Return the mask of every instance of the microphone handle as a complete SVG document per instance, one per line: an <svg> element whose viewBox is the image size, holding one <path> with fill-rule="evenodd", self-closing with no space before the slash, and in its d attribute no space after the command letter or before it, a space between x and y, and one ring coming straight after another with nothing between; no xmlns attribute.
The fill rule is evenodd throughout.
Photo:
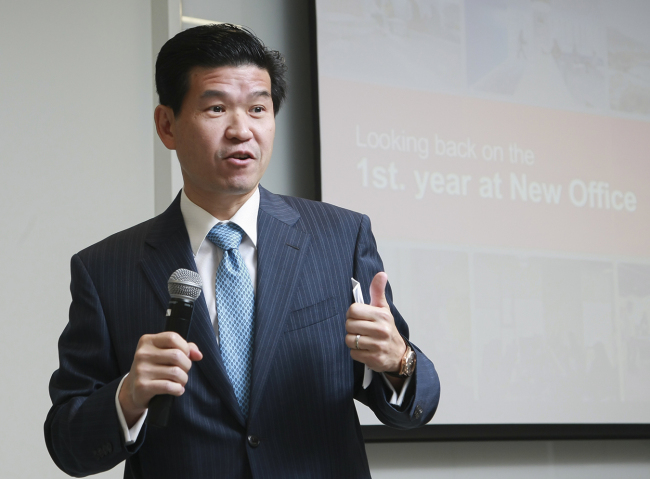
<svg viewBox="0 0 650 479"><path fill-rule="evenodd" d="M177 298L172 298L169 303L165 331L172 331L178 333L183 339L187 339L187 335L189 330L194 305L193 301ZM153 396L149 403L146 424L158 427L166 427L168 423L171 409L175 396L164 394Z"/></svg>

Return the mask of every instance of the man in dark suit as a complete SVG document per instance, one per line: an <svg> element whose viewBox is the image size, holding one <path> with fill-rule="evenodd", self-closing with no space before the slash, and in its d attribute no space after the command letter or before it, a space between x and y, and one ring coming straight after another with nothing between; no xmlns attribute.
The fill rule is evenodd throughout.
<svg viewBox="0 0 650 479"><path fill-rule="evenodd" d="M73 257L70 320L59 341L60 366L49 383L53 404L45 424L46 444L57 466L72 475L86 475L110 469L126 458L125 477L329 478L370 477L353 397L370 406L382 422L401 429L427 424L438 406L439 382L433 365L408 339L408 327L394 306L367 217L326 204L272 194L258 185L272 154L276 114L285 95L284 62L279 53L267 50L252 33L231 25L210 25L184 31L165 44L156 62L156 83L161 102L154 113L158 133L165 146L178 152L185 188L163 214L93 245ZM202 296L197 300L188 339L163 331L168 278L178 267L198 271L204 281ZM177 396L166 429L144 424L150 399L159 393ZM352 304L351 278L358 280L370 304ZM223 242L224 236L237 239L230 247Z"/></svg>

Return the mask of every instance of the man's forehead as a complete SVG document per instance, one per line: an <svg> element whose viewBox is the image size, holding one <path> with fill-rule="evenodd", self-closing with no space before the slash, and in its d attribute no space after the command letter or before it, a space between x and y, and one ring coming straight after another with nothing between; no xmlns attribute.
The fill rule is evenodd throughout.
<svg viewBox="0 0 650 479"><path fill-rule="evenodd" d="M197 87L201 90L212 89L211 85L221 85L226 86L230 85L243 84L254 86L256 90L260 88L266 88L270 90L271 86L270 76L268 71L256 65L247 64L236 66L202 67L194 67L190 72L190 80L192 87Z"/></svg>

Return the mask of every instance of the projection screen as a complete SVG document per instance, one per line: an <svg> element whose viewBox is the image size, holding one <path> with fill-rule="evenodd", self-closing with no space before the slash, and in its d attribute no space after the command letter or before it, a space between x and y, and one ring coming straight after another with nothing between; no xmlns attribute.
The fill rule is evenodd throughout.
<svg viewBox="0 0 650 479"><path fill-rule="evenodd" d="M436 364L443 388L434 424L475 424L650 423L650 28L650 2L622 0L316 0L322 200L369 214L398 308L410 324L411 338ZM362 425L379 424L373 414L359 405Z"/></svg>

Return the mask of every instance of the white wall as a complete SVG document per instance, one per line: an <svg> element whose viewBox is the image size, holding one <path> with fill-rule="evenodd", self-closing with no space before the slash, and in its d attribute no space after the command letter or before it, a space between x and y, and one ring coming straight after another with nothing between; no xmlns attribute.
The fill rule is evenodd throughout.
<svg viewBox="0 0 650 479"><path fill-rule="evenodd" d="M53 464L44 445L42 425L50 405L47 389L49 378L58 365L56 340L67 321L70 255L114 232L149 218L154 213L154 182L152 108L151 11L150 1L110 0L26 0L3 3L0 36L0 153L4 174L0 177L1 213L0 256L3 269L0 292L3 309L0 340L2 394L0 398L0 478L53 478L66 477ZM367 447L374 479L393 477L417 478L524 477L567 478L590 477L650 477L650 441L371 444ZM249 25L271 46L285 52L290 68L290 98L278 119L278 133L273 161L263 183L276 192L310 196L314 195L306 8L305 0L210 0L223 16L219 19ZM122 465L100 477L121 478Z"/></svg>
<svg viewBox="0 0 650 479"><path fill-rule="evenodd" d="M153 214L151 35L149 1L115 0L1 1L0 56L0 159L3 168L0 183L2 230L0 237L1 272L0 302L3 306L0 340L2 394L0 398L0 478L45 478L66 477L50 460L43 437L43 423L51 403L47 388L50 375L58 367L57 340L67 321L69 303L70 255L114 232L144 220ZM106 477L121 477L121 471L115 471Z"/></svg>

